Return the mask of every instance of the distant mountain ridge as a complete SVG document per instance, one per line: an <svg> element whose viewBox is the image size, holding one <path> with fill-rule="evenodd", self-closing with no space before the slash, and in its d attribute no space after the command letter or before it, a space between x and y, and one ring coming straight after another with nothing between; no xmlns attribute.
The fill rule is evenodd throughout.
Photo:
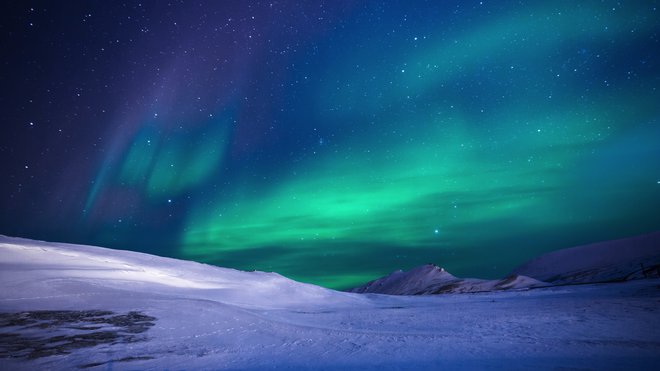
<svg viewBox="0 0 660 371"><path fill-rule="evenodd" d="M454 293L469 293L500 290L523 289L557 285L621 281L660 276L660 231L649 234L623 239L602 242L559 250L540 256L518 267L508 276L500 280L487 280L471 278L458 278L434 264L426 264L404 272L400 270L347 291L355 293L375 293L395 295L424 295Z"/></svg>
<svg viewBox="0 0 660 371"><path fill-rule="evenodd" d="M432 264L426 264L406 272L399 270L361 286L349 290L349 292L360 293L377 293L395 295L423 295L453 293L466 293L526 288L548 286L548 284L529 277L517 275L510 276L500 280L487 280L470 278L464 279L453 276L442 268Z"/></svg>
<svg viewBox="0 0 660 371"><path fill-rule="evenodd" d="M657 277L660 273L660 231L652 233L633 237L602 242L563 249L548 253L535 258L515 269L512 274L525 275L554 284L590 283L620 281L652 277Z"/></svg>

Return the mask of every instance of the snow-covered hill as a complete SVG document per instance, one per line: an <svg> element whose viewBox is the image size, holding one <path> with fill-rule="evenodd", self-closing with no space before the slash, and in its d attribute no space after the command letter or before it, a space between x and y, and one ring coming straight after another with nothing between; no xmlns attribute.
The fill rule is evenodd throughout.
<svg viewBox="0 0 660 371"><path fill-rule="evenodd" d="M0 278L5 286L5 294L30 292L32 296L50 295L57 289L68 290L67 285L78 285L80 281L100 287L124 289L130 287L133 292L153 292L155 286L158 292L172 292L191 298L211 299L220 302L245 307L259 307L265 305L269 308L298 307L312 301L329 299L335 303L352 303L361 299L354 296L308 284L293 281L276 273L248 272L129 251L123 251L91 246L44 242L0 236L1 264Z"/></svg>
<svg viewBox="0 0 660 371"><path fill-rule="evenodd" d="M463 295L399 296L344 293L292 281L274 273L245 272L125 251L0 237L0 370L219 370L284 369L288 370L489 369L525 370L530 369L641 369L656 367L660 360L659 281L654 279L615 284L553 287L526 291L500 291ZM428 274L447 277L442 271Z"/></svg>
<svg viewBox="0 0 660 371"><path fill-rule="evenodd" d="M597 243L559 250L540 256L514 270L512 274L529 276L539 280L555 284L561 284L620 281L642 278L655 277L660 276L660 231L649 234L629 238Z"/></svg>
<svg viewBox="0 0 660 371"><path fill-rule="evenodd" d="M497 290L520 289L547 286L547 284L529 277L515 275L499 280L487 280L470 278L466 279L457 278L438 266L431 264L426 264L405 272L400 270L352 289L348 292L361 293L377 293L395 295L417 295L459 293L471 293Z"/></svg>

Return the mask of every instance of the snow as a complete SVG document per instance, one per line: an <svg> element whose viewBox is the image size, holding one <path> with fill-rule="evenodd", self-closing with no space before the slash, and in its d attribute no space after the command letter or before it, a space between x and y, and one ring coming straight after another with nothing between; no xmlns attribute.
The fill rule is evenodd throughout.
<svg viewBox="0 0 660 371"><path fill-rule="evenodd" d="M651 279L609 284L569 286L452 295L402 296L343 293L293 281L273 273L239 271L132 252L0 237L0 370L65 370L83 367L90 370L291 369L347 370L430 369L621 369L654 368L660 360L660 279ZM20 350L23 343L52 353L38 355L34 349ZM68 340L74 343L68 348L61 346Z"/></svg>
<svg viewBox="0 0 660 371"><path fill-rule="evenodd" d="M556 251L538 257L516 269L513 273L533 277L540 280L556 284L618 281L641 278L648 276L658 277L660 273L660 232L656 232L645 235L569 248ZM645 272L641 271L643 266Z"/></svg>
<svg viewBox="0 0 660 371"><path fill-rule="evenodd" d="M499 290L527 289L537 287L548 286L548 284L525 276L513 275L500 280L487 280L471 278L463 279L455 277L442 268L432 264L427 264L405 272L400 270L348 291L358 293L376 293L394 295L418 295L460 293L472 293Z"/></svg>
<svg viewBox="0 0 660 371"><path fill-rule="evenodd" d="M23 239L0 236L0 246L3 250L0 262L3 268L1 275L3 282L10 282L17 287L24 285L31 285L36 278L43 280L77 280L113 288L140 285L147 288L156 287L160 291L184 292L188 295L248 307L258 307L267 302L269 308L303 305L312 300L321 300L331 297L334 302L355 301L356 297L312 285L295 282L275 273L255 272L246 272L192 262L160 257L131 251L118 251L99 247L31 241Z"/></svg>

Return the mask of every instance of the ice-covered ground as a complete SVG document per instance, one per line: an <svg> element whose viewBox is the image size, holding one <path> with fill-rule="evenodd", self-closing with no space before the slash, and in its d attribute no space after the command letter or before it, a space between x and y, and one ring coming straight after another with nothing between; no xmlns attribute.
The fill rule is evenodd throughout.
<svg viewBox="0 0 660 371"><path fill-rule="evenodd" d="M0 369L149 369L163 370L218 369L504 369L653 369L660 363L660 280L652 279L610 284L567 286L519 291L408 297L343 293L295 282L273 273L244 272L130 252L0 237Z"/></svg>

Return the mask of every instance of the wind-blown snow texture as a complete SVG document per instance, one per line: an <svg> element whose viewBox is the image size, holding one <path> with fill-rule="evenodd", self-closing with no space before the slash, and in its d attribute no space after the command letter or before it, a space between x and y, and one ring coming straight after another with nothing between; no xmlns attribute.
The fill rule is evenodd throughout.
<svg viewBox="0 0 660 371"><path fill-rule="evenodd" d="M584 285L459 295L407 296L344 293L292 281L274 273L244 272L132 252L0 237L0 369L128 369L153 370L208 369L459 369L635 369L655 367L660 360L660 281L653 279L602 285Z"/></svg>

